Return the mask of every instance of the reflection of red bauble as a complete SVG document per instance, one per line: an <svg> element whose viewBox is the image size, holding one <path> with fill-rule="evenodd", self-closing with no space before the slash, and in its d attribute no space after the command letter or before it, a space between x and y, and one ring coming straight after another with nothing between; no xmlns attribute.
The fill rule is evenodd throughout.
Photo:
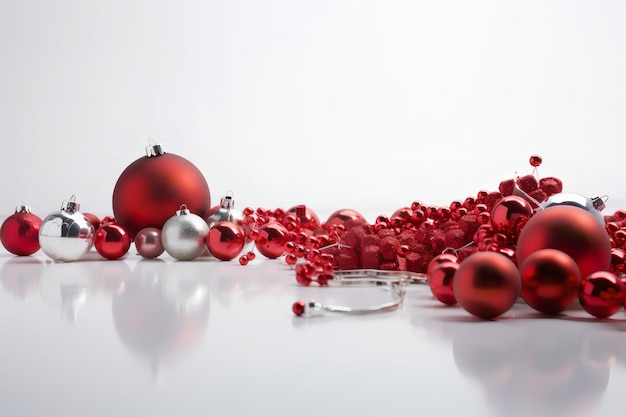
<svg viewBox="0 0 626 417"><path fill-rule="evenodd" d="M610 272L606 271L598 271L582 280L578 295L581 305L587 312L596 317L601 318L606 318L618 312L624 304L626 287L620 279Z"/></svg>
<svg viewBox="0 0 626 417"><path fill-rule="evenodd" d="M225 261L231 260L238 256L244 248L245 240L243 229L239 226L229 221L221 221L212 226L210 229L206 239L208 249L212 255L218 259Z"/></svg>
<svg viewBox="0 0 626 417"><path fill-rule="evenodd" d="M522 230L518 239L516 253L519 266L533 253L539 250L548 248L560 250L572 257L578 266L582 277L588 276L594 272L599 271L609 270L611 259L609 235L604 228L593 215L581 208L567 205L560 205L547 208L531 217Z"/></svg>
<svg viewBox="0 0 626 417"><path fill-rule="evenodd" d="M519 295L521 283L519 271L514 263L507 257L499 253L487 251L473 254L466 258L460 265L454 277L454 294L459 304L470 313L485 319L491 319L504 313L512 307Z"/></svg>
<svg viewBox="0 0 626 417"><path fill-rule="evenodd" d="M542 249L531 254L520 266L522 285L521 295L531 308L547 314L556 314L566 309L576 298L581 278L581 274L574 260L564 252L553 249Z"/></svg>
<svg viewBox="0 0 626 417"><path fill-rule="evenodd" d="M210 207L210 191L204 176L193 164L184 158L170 153L165 153L159 155L140 158L128 166L121 174L115 186L113 193L113 210L115 219L127 229L132 238L143 228L150 227L161 229L165 223L184 203L191 212L202 217Z"/></svg>
<svg viewBox="0 0 626 417"><path fill-rule="evenodd" d="M280 257L284 252L284 246L287 241L288 235L289 235L287 229L282 224L275 222L270 222L259 227L259 238L255 243L256 248L261 254L270 259L274 259Z"/></svg>

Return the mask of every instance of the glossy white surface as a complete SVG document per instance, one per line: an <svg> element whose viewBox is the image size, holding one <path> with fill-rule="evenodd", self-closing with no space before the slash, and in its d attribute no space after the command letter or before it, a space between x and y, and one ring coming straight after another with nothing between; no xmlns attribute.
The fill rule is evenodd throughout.
<svg viewBox="0 0 626 417"><path fill-rule="evenodd" d="M384 291L373 289L299 287L290 268L282 261L258 259L244 268L235 262L219 262L206 257L185 263L164 255L159 260L144 260L132 250L122 261L105 261L92 251L83 261L56 264L42 254L20 258L1 252L0 328L3 334L0 349L0 416L169 416L173 415L284 416L435 416L622 415L623 389L626 383L626 323L623 310L613 320L597 321L575 308L561 318L544 318L520 302L500 320L487 322L474 319L458 307L446 307L433 300L426 286L409 287L405 302L399 311L355 317L332 315L309 319L297 318L290 312L293 301L300 299L342 304L377 303L386 300Z"/></svg>

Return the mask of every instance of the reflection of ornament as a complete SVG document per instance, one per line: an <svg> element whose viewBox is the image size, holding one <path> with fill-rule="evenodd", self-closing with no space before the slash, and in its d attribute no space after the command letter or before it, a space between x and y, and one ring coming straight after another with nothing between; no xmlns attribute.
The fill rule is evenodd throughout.
<svg viewBox="0 0 626 417"><path fill-rule="evenodd" d="M295 214L297 221L297 227L298 231L304 232L308 235L312 234L319 229L321 225L318 217L311 209L304 205L299 205L291 208L286 211L286 215L289 215L291 213Z"/></svg>
<svg viewBox="0 0 626 417"><path fill-rule="evenodd" d="M563 251L573 258L580 270L581 276L585 277L596 271L603 271L609 269L611 258L609 237L606 231L592 214L580 208L567 205L559 205L547 208L535 214L527 223L521 231L517 244L516 254L519 266L523 263L525 259L537 250L549 248Z"/></svg>
<svg viewBox="0 0 626 417"><path fill-rule="evenodd" d="M442 262L437 265L428 276L428 283L433 294L440 302L451 305L456 304L457 301L454 295L454 290L453 286L455 274L459 266L459 264L455 262Z"/></svg>
<svg viewBox="0 0 626 417"><path fill-rule="evenodd" d="M147 146L147 155L130 164L122 173L117 181L113 193L113 208L114 216L120 224L125 226L133 238L139 230L148 227L162 228L164 224L184 201L191 213L202 215L210 208L210 191L204 176L192 163L182 157L164 152L161 145Z"/></svg>
<svg viewBox="0 0 626 417"><path fill-rule="evenodd" d="M161 230L153 227L149 227L140 230L136 235L134 243L137 251L143 258L155 258L161 255L164 251L163 245L161 239Z"/></svg>
<svg viewBox="0 0 626 417"><path fill-rule="evenodd" d="M94 246L99 254L108 259L118 259L125 255L130 247L131 241L129 234L124 227L115 221L111 221L102 224L96 231L94 241Z"/></svg>
<svg viewBox="0 0 626 417"><path fill-rule="evenodd" d="M232 195L227 195L222 198L219 206L212 207L204 214L204 218L207 223L209 228L215 224L222 221L228 221L239 225L243 225L243 214L239 211L235 210Z"/></svg>
<svg viewBox="0 0 626 417"><path fill-rule="evenodd" d="M529 255L520 266L520 271L522 282L521 296L534 309L547 314L556 314L566 309L576 298L581 278L579 269L574 260L564 252L553 249L541 249Z"/></svg>
<svg viewBox="0 0 626 417"><path fill-rule="evenodd" d="M209 231L208 226L202 217L194 214L183 204L174 216L170 217L163 226L161 234L162 243L165 250L169 255L179 260L191 260L201 255L206 248L206 237Z"/></svg>
<svg viewBox="0 0 626 417"><path fill-rule="evenodd" d="M0 278L4 288L18 297L22 299L38 290L43 267L42 262L35 257L15 257L3 263L0 272Z"/></svg>
<svg viewBox="0 0 626 417"><path fill-rule="evenodd" d="M42 297L46 303L60 310L64 319L71 323L75 323L79 309L86 301L91 288L91 275L83 262L71 263L56 263L46 266L43 271L40 282L40 292Z"/></svg>
<svg viewBox="0 0 626 417"><path fill-rule="evenodd" d="M269 222L259 227L258 232L258 238L255 242L255 245L258 251L267 258L274 259L280 257L285 251L284 245L288 236L288 231L284 226L276 222Z"/></svg>
<svg viewBox="0 0 626 417"><path fill-rule="evenodd" d="M4 247L10 252L16 255L24 256L32 254L39 250L40 246L38 233L42 222L41 218L31 213L30 207L23 204L17 206L14 214L5 219L0 229L0 239Z"/></svg>
<svg viewBox="0 0 626 417"><path fill-rule="evenodd" d="M626 287L622 281L612 273L605 271L598 271L583 279L578 295L581 305L587 312L596 317L605 318L617 313L624 305Z"/></svg>
<svg viewBox="0 0 626 417"><path fill-rule="evenodd" d="M336 225L354 225L363 223L367 223L364 217L358 212L354 210L350 209L341 209L334 212L330 215L325 223L326 228L330 228Z"/></svg>
<svg viewBox="0 0 626 417"><path fill-rule="evenodd" d="M222 221L213 225L210 229L206 240L209 251L214 257L224 261L232 260L240 254L245 244L245 240L244 233L241 227L229 221Z"/></svg>
<svg viewBox="0 0 626 417"><path fill-rule="evenodd" d="M39 240L42 250L51 258L58 261L73 261L78 259L84 254L89 251L93 243L94 231L90 221L79 211L80 205L74 201L74 195L69 201L65 201L60 210L54 212L48 215L43 221L39 231Z"/></svg>
<svg viewBox="0 0 626 417"><path fill-rule="evenodd" d="M454 294L459 304L470 313L485 319L490 319L500 315L507 311L512 307L520 292L520 274L515 264L507 257L496 252L478 252L465 259L460 265L454 277Z"/></svg>
<svg viewBox="0 0 626 417"><path fill-rule="evenodd" d="M604 228L604 218L600 211L604 208L604 201L600 198L594 198L593 200L581 195L573 193L562 192L549 197L548 200L541 204L542 209L562 205L572 206L581 208L589 212L590 214L594 215Z"/></svg>

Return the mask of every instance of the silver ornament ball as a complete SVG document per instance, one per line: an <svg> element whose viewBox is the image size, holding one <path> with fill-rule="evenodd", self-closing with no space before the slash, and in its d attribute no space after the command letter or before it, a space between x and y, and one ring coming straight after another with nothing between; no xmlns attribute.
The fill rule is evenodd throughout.
<svg viewBox="0 0 626 417"><path fill-rule="evenodd" d="M209 228L205 220L201 217L192 213L184 205L176 213L176 214L167 220L162 229L161 234L162 243L165 250L172 257L179 260L192 260L201 255L206 250L206 238L209 232Z"/></svg>
<svg viewBox="0 0 626 417"><path fill-rule="evenodd" d="M80 205L74 202L73 197L68 201L63 202L61 209L50 214L43 219L39 232L39 240L40 246L44 253L54 260L59 261L66 262L78 260L81 256L90 250L93 244L94 234L94 229L90 221L79 211Z"/></svg>
<svg viewBox="0 0 626 417"><path fill-rule="evenodd" d="M601 198L591 199L579 194L566 192L562 192L549 197L546 201L541 204L541 207L545 209L551 207L561 205L568 205L577 207L585 210L594 216L604 228L605 223L604 218L598 208L604 208L604 203Z"/></svg>
<svg viewBox="0 0 626 417"><path fill-rule="evenodd" d="M212 207L205 215L205 220L209 228L222 221L228 221L239 225L243 225L244 218L243 213L234 208L234 201L231 195L227 195L222 198L220 202L220 206Z"/></svg>

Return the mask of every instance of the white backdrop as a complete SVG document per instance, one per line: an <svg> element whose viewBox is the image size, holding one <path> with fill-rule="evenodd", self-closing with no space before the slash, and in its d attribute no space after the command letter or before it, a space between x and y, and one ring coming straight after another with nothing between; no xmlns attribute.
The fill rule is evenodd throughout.
<svg viewBox="0 0 626 417"><path fill-rule="evenodd" d="M233 190L237 206L287 207L303 203L320 212L342 208L377 208L388 213L417 199L433 204L445 204L485 189L496 189L501 179L531 172L527 157L536 152L545 158L539 174L561 176L568 192L626 198L622 179L626 126L626 3L622 1L349 1L345 0L287 1L22 0L0 2L0 134L4 148L0 155L0 213L11 213L18 202L24 199L41 217L58 208L61 201L76 193L84 211L111 215L111 195L116 179L127 165L142 155L149 136L166 145L168 151L184 156L200 168L210 185L214 204L228 190Z"/></svg>

